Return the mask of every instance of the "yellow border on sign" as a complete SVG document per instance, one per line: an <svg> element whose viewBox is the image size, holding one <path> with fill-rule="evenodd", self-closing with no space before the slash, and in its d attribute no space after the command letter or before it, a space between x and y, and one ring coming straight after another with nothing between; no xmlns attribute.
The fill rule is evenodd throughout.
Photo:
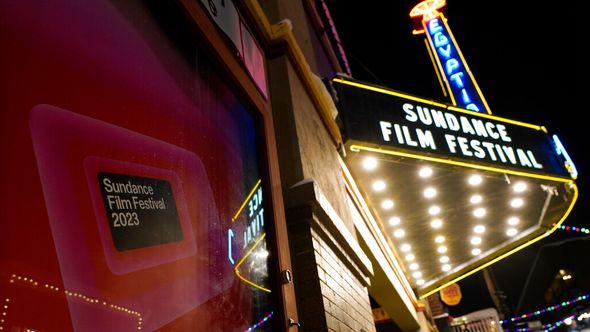
<svg viewBox="0 0 590 332"><path fill-rule="evenodd" d="M454 111L469 115L507 123L540 131L547 132L545 127L524 122L501 117L489 114L478 112L440 103L426 99L379 87L342 79L343 78L334 78L333 82L340 83L364 89L390 95L416 101Z"/></svg>
<svg viewBox="0 0 590 332"><path fill-rule="evenodd" d="M445 16L440 12L438 16L445 27L452 42L454 46L458 53L463 65L477 92L482 101L484 107L485 107L488 114L492 114L488 104L467 63L455 38L448 24ZM448 80L445 75L443 75L452 102L456 107L457 103L451 90ZM437 64L439 69L441 73L444 73L444 70L442 66L442 63L438 55L438 53L434 52ZM429 33L425 33L427 39L432 49L435 50L434 44L431 37L430 37ZM427 21L423 20L424 31L427 32L428 30L426 26Z"/></svg>
<svg viewBox="0 0 590 332"><path fill-rule="evenodd" d="M236 265L234 269L234 273L239 279L252 286L266 292L271 293L271 290L262 286L259 285L245 278L240 274L239 267L243 264L246 259L253 251L258 245L265 237L267 233L263 233L256 241L248 251L240 260Z"/></svg>
<svg viewBox="0 0 590 332"><path fill-rule="evenodd" d="M344 84L361 88L372 91L404 98L419 102L425 103L431 105L443 108L448 108L445 104L422 98L414 96L409 95L395 91L379 87L373 86L351 81L348 81L341 78L334 78L333 81L335 82Z"/></svg>
<svg viewBox="0 0 590 332"><path fill-rule="evenodd" d="M438 67L438 71L442 76L449 95L451 99L452 104L456 106L457 104L449 82L446 75L444 73L444 68L443 68L441 60L436 51L435 45L434 45L433 41L428 32L428 29L426 25L427 22L423 19L422 22L424 29L427 42L432 50L435 58L436 60L436 64ZM455 48L457 48L455 44Z"/></svg>
<svg viewBox="0 0 590 332"><path fill-rule="evenodd" d="M448 97L448 93L445 87L445 83L443 83L443 79L437 67L437 63L434 57L433 51L432 51L429 43L427 39L423 39L428 53L432 63L440 86L443 93L445 97Z"/></svg>
<svg viewBox="0 0 590 332"><path fill-rule="evenodd" d="M231 220L231 222L234 222L238 217L245 207L248 202L260 185L261 183L261 179L259 179L256 183L255 185L246 198L243 202L238 210L234 215Z"/></svg>
<svg viewBox="0 0 590 332"><path fill-rule="evenodd" d="M487 262L480 266L474 268L456 278L453 279L431 290L426 293L418 296L421 300L435 293L445 287L453 283L455 283L497 262L530 245L540 240L554 232L565 220L571 212L577 200L579 191L577 185L571 180L571 184L574 190L574 195L570 205L563 216L559 221L553 228L537 237L533 239L528 241L521 245Z"/></svg>
<svg viewBox="0 0 590 332"><path fill-rule="evenodd" d="M357 151L361 150L373 152L410 158L458 166L493 172L510 174L532 178L567 183L572 182L572 178L565 178L526 172L500 168L491 166L487 166L475 164L472 163L441 158L421 155L412 153L372 147L364 146L356 144L353 144L349 147L351 151Z"/></svg>
<svg viewBox="0 0 590 332"><path fill-rule="evenodd" d="M446 28L448 33L452 40L466 69L466 70L470 77L489 115L492 113L482 92L474 77L474 76L469 67L453 34L449 26L448 26L446 17L441 13L438 14L442 19L442 21Z"/></svg>

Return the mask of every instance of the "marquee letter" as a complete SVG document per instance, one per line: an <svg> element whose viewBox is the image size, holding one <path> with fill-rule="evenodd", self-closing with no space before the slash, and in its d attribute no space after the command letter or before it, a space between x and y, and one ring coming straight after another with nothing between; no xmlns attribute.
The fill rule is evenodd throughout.
<svg viewBox="0 0 590 332"><path fill-rule="evenodd" d="M450 57L451 53L451 48L450 44L447 44L446 47L439 47L438 50L444 58L448 59Z"/></svg>
<svg viewBox="0 0 590 332"><path fill-rule="evenodd" d="M390 136L392 132L391 130L391 126L392 126L390 122L382 121L380 121L380 125L383 137L384 140L388 142L390 141Z"/></svg>
<svg viewBox="0 0 590 332"><path fill-rule="evenodd" d="M445 139L447 143L449 150L452 153L456 153L456 147L455 136L447 134L445 134Z"/></svg>
<svg viewBox="0 0 590 332"><path fill-rule="evenodd" d="M462 89L461 92L462 99L464 104L470 104L471 102L471 100L468 93L467 93L466 89Z"/></svg>
<svg viewBox="0 0 590 332"><path fill-rule="evenodd" d="M422 148L430 147L432 150L436 150L436 145L432 134L431 131L427 130L424 131L417 127L416 131L418 140Z"/></svg>
<svg viewBox="0 0 590 332"><path fill-rule="evenodd" d="M413 110L414 106L412 104L406 103L402 106L402 107L404 111L406 114L406 120L411 122L415 122L419 119L418 118L416 114Z"/></svg>
<svg viewBox="0 0 590 332"><path fill-rule="evenodd" d="M480 111L478 106L473 103L466 105L466 109L478 112Z"/></svg>
<svg viewBox="0 0 590 332"><path fill-rule="evenodd" d="M456 84L457 88L462 89L464 86L464 82L463 84L462 77L464 76L463 72L459 72L450 76L450 80Z"/></svg>
<svg viewBox="0 0 590 332"><path fill-rule="evenodd" d="M436 33L435 33L433 37L434 39L434 44L436 48L439 48L445 46L449 43L448 38L440 32Z"/></svg>
<svg viewBox="0 0 590 332"><path fill-rule="evenodd" d="M447 75L451 75L454 71L455 69L459 68L459 62L454 58L449 58L451 59L447 60L445 64Z"/></svg>
<svg viewBox="0 0 590 332"><path fill-rule="evenodd" d="M439 20L437 19L433 19L428 22L428 24L430 33L433 34L437 32L442 31L442 27L439 24Z"/></svg>
<svg viewBox="0 0 590 332"><path fill-rule="evenodd" d="M511 138L508 136L505 125L497 124L496 127L497 128L499 133L502 140L506 142L511 142Z"/></svg>
<svg viewBox="0 0 590 332"><path fill-rule="evenodd" d="M456 117L452 114L448 113L445 113L445 118L447 121L448 126L450 130L457 131L461 130L460 129L460 126L458 121Z"/></svg>

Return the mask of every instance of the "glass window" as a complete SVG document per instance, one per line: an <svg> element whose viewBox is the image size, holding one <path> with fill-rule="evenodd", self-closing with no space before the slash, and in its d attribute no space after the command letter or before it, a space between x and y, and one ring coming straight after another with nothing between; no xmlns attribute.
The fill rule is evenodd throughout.
<svg viewBox="0 0 590 332"><path fill-rule="evenodd" d="M264 195L257 118L239 98L186 21L186 17L173 1L90 1L46 0L42 1L0 1L1 84L0 111L1 146L0 261L0 329L8 331L89 331L176 330L229 331L269 330L274 308L265 228L271 220L264 208L269 200Z"/></svg>

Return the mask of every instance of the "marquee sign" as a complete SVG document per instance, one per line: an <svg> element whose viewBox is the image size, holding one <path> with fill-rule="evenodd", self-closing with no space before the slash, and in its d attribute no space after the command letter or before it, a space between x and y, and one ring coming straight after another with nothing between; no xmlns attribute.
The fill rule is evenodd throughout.
<svg viewBox="0 0 590 332"><path fill-rule="evenodd" d="M348 145L358 143L381 148L402 151L444 159L456 160L523 172L547 174L559 177L568 177L569 173L565 166L563 157L558 154L554 141L550 139L543 127L470 111L373 86L337 78L332 81L337 92L341 119Z"/></svg>

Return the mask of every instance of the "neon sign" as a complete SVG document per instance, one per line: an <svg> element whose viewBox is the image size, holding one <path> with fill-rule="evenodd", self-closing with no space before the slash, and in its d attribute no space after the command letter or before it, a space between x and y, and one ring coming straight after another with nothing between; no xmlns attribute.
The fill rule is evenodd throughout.
<svg viewBox="0 0 590 332"><path fill-rule="evenodd" d="M578 172L576 167L573 161L564 147L557 135L552 135L553 139L557 153L557 154L562 156L565 160L564 164L566 168L570 174L573 179L576 179L578 176Z"/></svg>
<svg viewBox="0 0 590 332"><path fill-rule="evenodd" d="M414 7L410 14L411 17L422 17L422 22L424 29L428 42L427 44L435 58L436 66L441 75L444 79L445 84L451 98L453 105L476 112L492 113L474 78L456 42L443 14L436 11L445 5L445 1L441 0L426 0Z"/></svg>
<svg viewBox="0 0 590 332"><path fill-rule="evenodd" d="M424 22L430 44L438 61L441 72L444 76L451 95L453 100L453 104L463 108L478 112L488 112L483 97L478 93L475 82L471 76L465 63L460 55L456 44L450 35L450 32L441 15L428 21Z"/></svg>

